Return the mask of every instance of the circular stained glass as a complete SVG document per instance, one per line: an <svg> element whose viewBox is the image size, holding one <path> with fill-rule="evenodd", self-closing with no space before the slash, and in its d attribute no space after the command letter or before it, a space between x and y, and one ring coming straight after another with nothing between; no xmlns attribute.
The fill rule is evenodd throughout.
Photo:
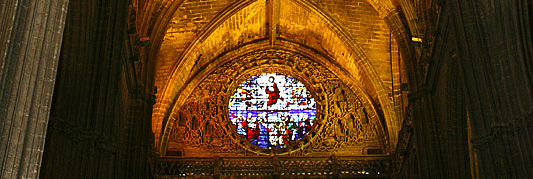
<svg viewBox="0 0 533 179"><path fill-rule="evenodd" d="M301 140L308 133L316 117L316 104L310 93L302 83L296 79L288 76L272 73L264 73L258 76L253 76L242 83L235 90L229 101L229 117L236 131L244 140L249 141L253 144L262 148L282 148L286 147L293 141Z"/></svg>

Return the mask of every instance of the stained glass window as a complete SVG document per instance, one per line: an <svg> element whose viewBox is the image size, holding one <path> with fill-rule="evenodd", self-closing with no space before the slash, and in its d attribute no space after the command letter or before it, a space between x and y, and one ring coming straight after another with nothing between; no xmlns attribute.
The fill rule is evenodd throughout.
<svg viewBox="0 0 533 179"><path fill-rule="evenodd" d="M229 101L229 116L236 131L245 140L262 148L284 148L292 141L300 140L308 133L312 126L316 116L316 104L310 93L302 83L296 79L288 76L272 73L264 73L258 76L253 76L242 83L234 92Z"/></svg>

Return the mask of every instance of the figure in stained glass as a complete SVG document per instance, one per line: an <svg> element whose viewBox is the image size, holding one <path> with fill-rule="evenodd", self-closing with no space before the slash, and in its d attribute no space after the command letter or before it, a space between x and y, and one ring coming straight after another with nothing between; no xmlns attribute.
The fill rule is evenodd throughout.
<svg viewBox="0 0 533 179"><path fill-rule="evenodd" d="M283 148L289 146L291 141L300 140L310 131L316 116L316 104L310 93L300 81L288 76L277 74L265 73L258 76L254 76L246 80L236 89L230 99L229 106L229 116L237 133L243 137L243 139L262 148Z"/></svg>

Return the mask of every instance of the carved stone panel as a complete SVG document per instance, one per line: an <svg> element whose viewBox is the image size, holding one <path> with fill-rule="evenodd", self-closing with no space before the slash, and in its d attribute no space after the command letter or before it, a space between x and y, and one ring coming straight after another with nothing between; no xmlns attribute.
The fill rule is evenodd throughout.
<svg viewBox="0 0 533 179"><path fill-rule="evenodd" d="M354 87L349 86L325 66L298 54L279 50L265 50L248 54L227 62L223 64L207 75L201 81L194 89L185 102L180 108L170 134L167 150L169 154L179 153L178 156L187 157L240 156L240 157L266 155L311 156L328 156L334 154L340 156L359 156L364 155L364 149L369 147L382 150L385 130L375 114L374 108L363 105L372 103L362 101L354 91ZM228 102L230 95L242 82L250 77L262 73L275 73L289 75L301 81L312 95L316 102L316 119L308 135L301 140L290 144L286 148L274 149L268 149L260 148L242 139L228 118Z"/></svg>

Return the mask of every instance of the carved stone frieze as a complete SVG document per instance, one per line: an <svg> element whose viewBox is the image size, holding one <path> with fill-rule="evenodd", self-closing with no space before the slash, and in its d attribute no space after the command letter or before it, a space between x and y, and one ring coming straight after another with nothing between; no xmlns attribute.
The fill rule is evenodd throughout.
<svg viewBox="0 0 533 179"><path fill-rule="evenodd" d="M392 174L391 165L391 161L387 158L382 158L371 160L363 160L351 158L339 158L331 157L259 157L242 159L228 158L202 158L186 159L178 161L171 159L161 159L155 162L157 168L154 172L155 178L174 178L178 177L183 178L209 178L216 175L221 178L232 178L236 176L247 178L270 178L273 176L278 176L278 178L299 178L303 177L310 178L331 178L334 176L342 176L342 178L378 178L387 177Z"/></svg>

